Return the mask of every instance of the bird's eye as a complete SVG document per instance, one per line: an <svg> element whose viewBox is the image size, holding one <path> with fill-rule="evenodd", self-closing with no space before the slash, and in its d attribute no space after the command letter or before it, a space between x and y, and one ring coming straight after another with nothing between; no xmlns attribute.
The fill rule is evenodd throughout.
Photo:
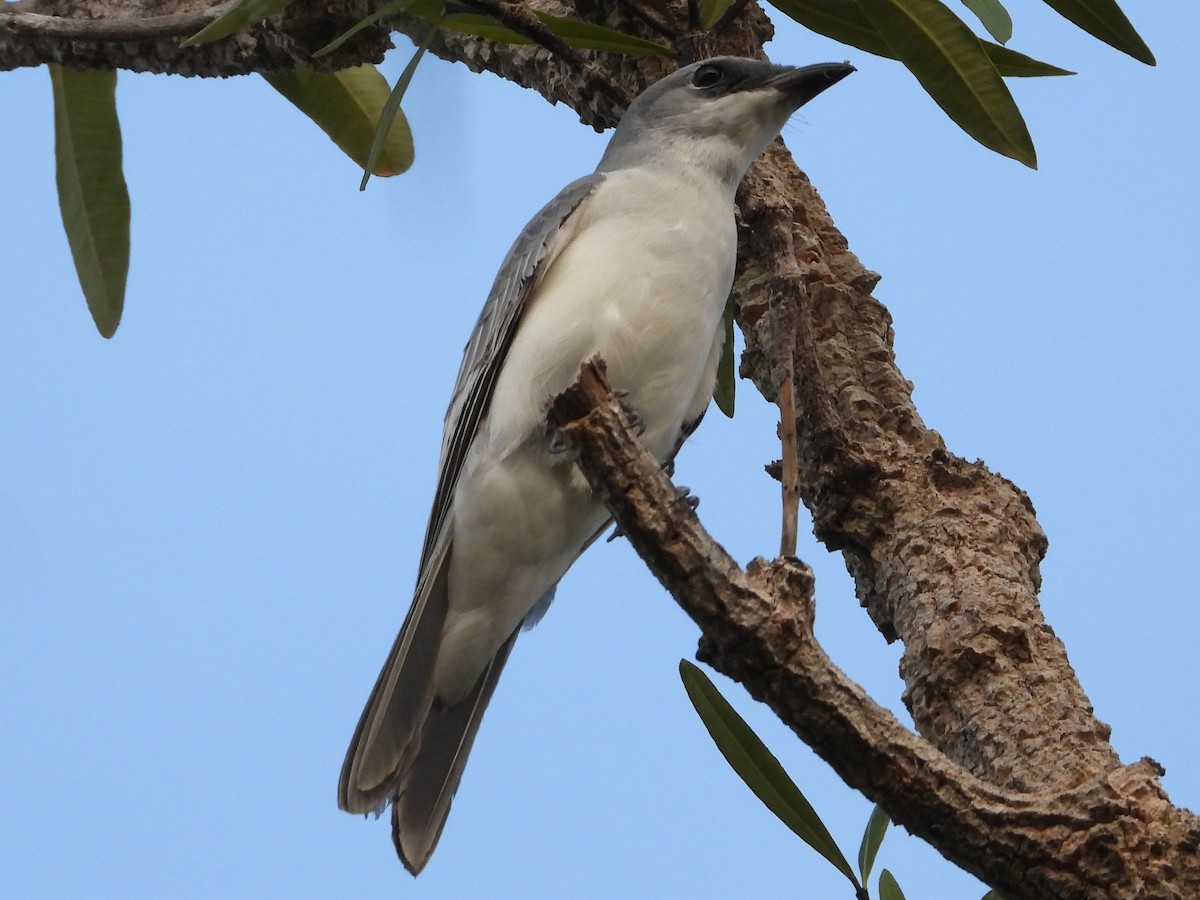
<svg viewBox="0 0 1200 900"><path fill-rule="evenodd" d="M692 84L699 88L709 88L715 85L721 81L723 76L722 70L716 65L708 64L700 67L695 73L692 80Z"/></svg>

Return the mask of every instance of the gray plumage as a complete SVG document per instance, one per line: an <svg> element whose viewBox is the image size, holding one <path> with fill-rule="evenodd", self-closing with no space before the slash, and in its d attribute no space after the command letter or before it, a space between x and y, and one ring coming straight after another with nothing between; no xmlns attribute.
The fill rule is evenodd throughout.
<svg viewBox="0 0 1200 900"><path fill-rule="evenodd" d="M736 244L732 197L746 171L795 109L853 70L845 63L790 69L752 60L725 57L686 66L647 89L628 109L595 173L570 184L528 223L505 258L465 352L446 418L438 479L414 600L358 724L341 773L338 796L340 808L359 813L380 810L391 801L394 843L405 866L416 875L436 846L478 726L521 625L544 611L561 576L604 526L608 514L566 457L549 453L543 422L545 400L571 384L584 360L598 353L608 361L610 381L644 417L644 441L661 462L670 458L708 406L722 344L721 314L732 283Z"/></svg>

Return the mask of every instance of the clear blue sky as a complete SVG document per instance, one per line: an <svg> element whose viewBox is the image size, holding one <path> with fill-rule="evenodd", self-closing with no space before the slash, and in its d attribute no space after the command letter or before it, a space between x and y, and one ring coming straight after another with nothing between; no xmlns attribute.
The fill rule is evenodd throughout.
<svg viewBox="0 0 1200 900"><path fill-rule="evenodd" d="M387 826L338 812L334 789L346 742L408 604L436 466L441 420L460 352L504 250L527 218L568 180L592 169L605 140L516 86L431 59L416 76L408 106L419 153L413 172L358 192L356 168L261 80L204 81L121 74L119 100L135 222L126 318L112 342L95 334L76 284L55 206L49 80L44 70L0 74L0 177L8 248L0 274L0 418L0 886L11 897L851 897L841 881L752 798L711 747L676 678L677 659L693 654L697 632L622 542L595 547L567 576L547 620L520 640L482 730L437 855L415 884L393 858ZM1150 755L1167 766L1166 788L1177 803L1200 808L1196 559L1200 552L1197 312L1197 10L1183 4L1127 4L1160 61L1156 70L1132 62L1032 4L1017 4L1016 48L1081 72L1074 78L1011 82L1039 148L1039 173L987 153L956 130L901 68L784 26L769 51L780 62L852 59L861 71L807 107L784 134L863 261L885 276L877 292L894 314L897 351L925 418L961 456L981 459L1028 490L1050 539L1043 603L1124 759ZM760 467L776 455L773 410L746 388L733 423L712 414L681 456L677 480L697 492L706 525L742 561L777 550L778 491ZM859 608L841 562L807 537L800 552L818 571L818 632L833 657L881 701L901 711L897 659ZM736 686L718 681L805 789L850 854L871 808ZM880 856L912 898L977 898L984 890L917 840L894 830ZM409 50L388 61L394 78Z"/></svg>

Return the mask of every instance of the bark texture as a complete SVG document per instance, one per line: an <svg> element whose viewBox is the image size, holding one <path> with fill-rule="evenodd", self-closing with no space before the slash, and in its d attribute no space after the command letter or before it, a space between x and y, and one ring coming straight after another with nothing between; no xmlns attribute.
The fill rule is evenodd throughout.
<svg viewBox="0 0 1200 900"><path fill-rule="evenodd" d="M735 291L748 347L740 369L768 399L795 411L781 432L795 437L775 472L810 510L818 538L843 554L861 602L885 638L903 640L904 698L919 733L909 731L835 667L812 638L812 573L795 559L758 560L743 572L706 533L657 467L625 429L600 373L585 371L581 385L561 397L552 414L579 454L579 463L641 555L703 631L699 656L765 702L853 786L884 806L893 819L1011 898L1200 898L1200 821L1168 801L1153 760L1122 766L1036 599L1046 541L1025 492L983 465L956 458L921 420L892 352L891 317L870 293L878 279L849 250L812 185L778 142L754 167L740 190L741 254ZM71 65L212 76L281 71L314 65L309 55L375 6L370 0L301 0L278 17L214 44L181 50L177 44L215 16L201 0L24 0L0 8L0 69L54 61ZM757 56L772 30L761 11L751 3L718 35L698 29L680 0L652 0L638 17L616 0L470 1L540 43L517 48L443 31L431 46L436 54L536 90L552 102L565 102L596 129L613 125L630 98L675 63L572 51L541 30L532 9L581 17L675 45L683 62L718 52ZM391 40L386 28L367 29L316 68L335 68L378 60ZM402 16L388 24L419 38L430 28L424 20Z"/></svg>

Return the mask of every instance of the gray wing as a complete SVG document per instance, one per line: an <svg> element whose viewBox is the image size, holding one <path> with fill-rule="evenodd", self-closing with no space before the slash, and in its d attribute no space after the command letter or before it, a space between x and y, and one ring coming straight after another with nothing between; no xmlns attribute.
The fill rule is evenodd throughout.
<svg viewBox="0 0 1200 900"><path fill-rule="evenodd" d="M561 226L604 179L602 174L594 173L570 183L528 223L516 240L502 263L488 298L468 342L446 415L437 486L423 549L422 564L428 559L447 518L455 487L467 452L487 411L495 384L523 311L539 274L538 267Z"/></svg>
<svg viewBox="0 0 1200 900"><path fill-rule="evenodd" d="M415 873L422 868L437 843L477 729L517 633L508 639L468 697L449 708L434 701L432 679L448 605L447 578L451 551L450 507L463 463L490 404L494 386L522 314L541 273L539 269L562 225L604 178L594 173L569 185L531 220L508 252L467 345L446 418L437 486L424 544L414 601L362 714L342 767L338 793L339 807L353 813L380 810L393 799L394 842L407 868Z"/></svg>

